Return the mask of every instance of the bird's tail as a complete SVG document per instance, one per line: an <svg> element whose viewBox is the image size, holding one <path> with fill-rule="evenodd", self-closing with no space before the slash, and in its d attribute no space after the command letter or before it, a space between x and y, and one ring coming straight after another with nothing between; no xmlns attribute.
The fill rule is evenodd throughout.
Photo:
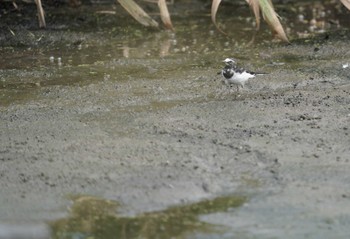
<svg viewBox="0 0 350 239"><path fill-rule="evenodd" d="M255 75L266 75L270 73L260 72L254 72Z"/></svg>

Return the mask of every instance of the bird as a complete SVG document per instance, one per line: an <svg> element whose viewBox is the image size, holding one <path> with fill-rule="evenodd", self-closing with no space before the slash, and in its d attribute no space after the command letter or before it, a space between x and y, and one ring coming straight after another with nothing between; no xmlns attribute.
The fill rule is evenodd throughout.
<svg viewBox="0 0 350 239"><path fill-rule="evenodd" d="M233 84L237 86L237 91L239 91L239 87L244 88L245 83L250 79L255 77L259 75L263 75L268 73L259 73L246 70L237 66L235 59L231 58L226 58L223 62L227 65L222 69L221 74L224 78L224 83L227 85L231 85Z"/></svg>

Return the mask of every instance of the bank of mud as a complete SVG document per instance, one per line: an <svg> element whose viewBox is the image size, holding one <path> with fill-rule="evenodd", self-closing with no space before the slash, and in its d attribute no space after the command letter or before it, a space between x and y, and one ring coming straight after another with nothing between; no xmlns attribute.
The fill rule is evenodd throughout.
<svg viewBox="0 0 350 239"><path fill-rule="evenodd" d="M238 59L244 64L270 74L251 80L241 93L222 88L220 76L215 75L221 66L222 55L214 51L206 54L184 52L174 56L164 57L104 59L84 65L82 59L71 58L72 62L60 67L48 64L43 68L23 73L13 72L14 82L2 77L2 94L0 134L0 206L0 222L8 233L13 225L50 223L68 217L72 196L85 195L118 202L118 215L133 216L166 209L171 206L181 206L226 195L239 195L247 199L242 206L227 212L219 212L201 216L201 220L209 223L227 226L228 230L216 238L324 238L347 238L350 234L350 187L350 147L349 127L350 119L350 70L342 66L350 62L349 31L338 31L309 40L293 41L291 45L276 44L271 47L258 47L239 51L226 47L225 53L254 53L252 59ZM34 74L32 79L19 78ZM49 232L41 228L43 237ZM8 70L2 69L3 74L10 74ZM17 91L22 97L14 96ZM49 59L45 53L42 59ZM41 75L43 69L48 75Z"/></svg>

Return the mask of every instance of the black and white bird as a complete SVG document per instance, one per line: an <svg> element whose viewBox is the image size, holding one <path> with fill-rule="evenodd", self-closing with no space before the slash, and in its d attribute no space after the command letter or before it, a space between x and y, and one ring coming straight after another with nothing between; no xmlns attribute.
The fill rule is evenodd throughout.
<svg viewBox="0 0 350 239"><path fill-rule="evenodd" d="M226 58L223 62L227 65L222 69L221 74L224 78L224 84L229 85L233 84L237 86L237 91L239 91L239 87L240 87L244 88L245 83L250 79L255 77L258 75L263 75L267 73L258 73L246 70L237 66L236 61L232 58Z"/></svg>

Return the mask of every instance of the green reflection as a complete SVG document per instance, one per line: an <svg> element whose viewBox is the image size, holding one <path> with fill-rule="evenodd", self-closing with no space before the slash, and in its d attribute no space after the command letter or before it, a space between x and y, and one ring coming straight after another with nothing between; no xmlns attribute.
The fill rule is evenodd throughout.
<svg viewBox="0 0 350 239"><path fill-rule="evenodd" d="M68 218L58 220L52 223L53 234L53 238L58 239L76 238L81 239L96 239L123 238L127 239L134 238L185 238L188 234L196 232L207 233L217 232L218 228L214 225L203 222L198 219L199 215L225 211L230 208L240 206L245 202L246 198L241 196L228 196L216 198L212 200L207 200L192 204L182 206L174 207L161 211L140 214L136 217L118 217L115 212L118 205L116 202L85 196L75 197L75 199Z"/></svg>

